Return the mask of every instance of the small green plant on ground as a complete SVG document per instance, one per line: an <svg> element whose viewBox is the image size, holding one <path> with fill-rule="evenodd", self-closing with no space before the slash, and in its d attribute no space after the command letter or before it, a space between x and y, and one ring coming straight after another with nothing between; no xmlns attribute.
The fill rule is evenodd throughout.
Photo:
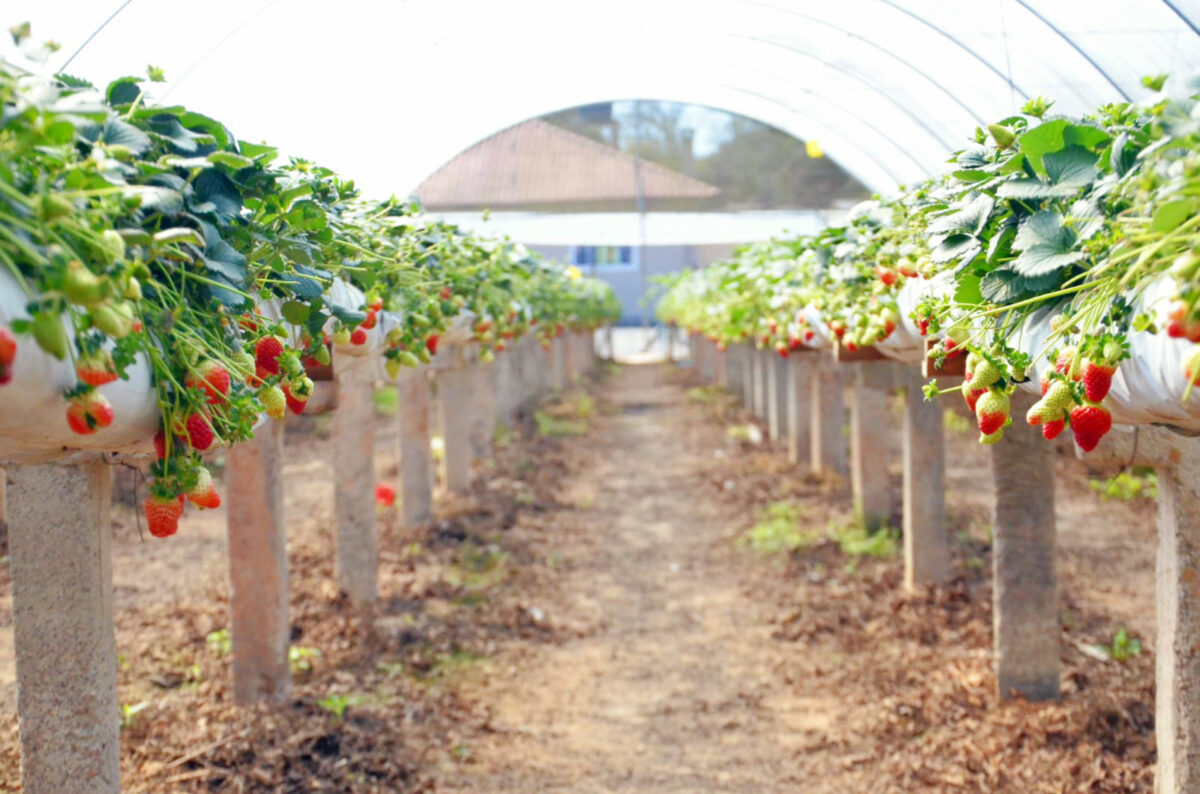
<svg viewBox="0 0 1200 794"><path fill-rule="evenodd" d="M751 423L742 425L732 425L727 428L726 433L729 438L733 440L757 444L763 442L763 435L761 429L756 425Z"/></svg>
<svg viewBox="0 0 1200 794"><path fill-rule="evenodd" d="M513 436L513 431L506 425L502 423L498 423L494 426L493 435L493 445L497 448L505 448L512 442Z"/></svg>
<svg viewBox="0 0 1200 794"><path fill-rule="evenodd" d="M1114 635L1111 644L1095 646L1115 661L1123 663L1140 654L1142 650L1140 640L1129 636L1125 627L1120 627Z"/></svg>
<svg viewBox="0 0 1200 794"><path fill-rule="evenodd" d="M944 412L943 416L944 422L944 429L949 432L957 434L973 434L975 431L974 425L957 410L948 408Z"/></svg>
<svg viewBox="0 0 1200 794"><path fill-rule="evenodd" d="M343 719L346 712L350 707L358 705L362 703L365 699L360 695L354 695L335 693L317 701L317 705L330 713L339 721Z"/></svg>
<svg viewBox="0 0 1200 794"><path fill-rule="evenodd" d="M206 636L206 644L210 651L214 655L219 657L228 655L232 650L232 645L230 635L228 629L219 629L211 632Z"/></svg>
<svg viewBox="0 0 1200 794"><path fill-rule="evenodd" d="M540 435L547 438L584 435L587 431L588 427L586 422L580 420L564 419L553 416L543 411L538 411L533 415Z"/></svg>
<svg viewBox="0 0 1200 794"><path fill-rule="evenodd" d="M771 555L783 552L791 552L808 548L815 540L814 534L800 530L800 522L803 516L803 509L799 504L788 501L780 501L767 506L758 512L757 523L745 532L738 541L740 545L748 546L760 554Z"/></svg>
<svg viewBox="0 0 1200 794"><path fill-rule="evenodd" d="M135 704L122 704L120 726L123 729L128 729L134 725L139 715L152 704L150 701L143 701Z"/></svg>
<svg viewBox="0 0 1200 794"><path fill-rule="evenodd" d="M575 406L576 412L579 418L586 421L591 417L595 410L596 406L594 398L587 394L582 394L578 399Z"/></svg>
<svg viewBox="0 0 1200 794"><path fill-rule="evenodd" d="M843 553L855 557L862 557L866 556L884 558L895 556L898 551L899 531L885 524L875 529L871 529L861 522L832 525L829 530L829 537L836 542Z"/></svg>
<svg viewBox="0 0 1200 794"><path fill-rule="evenodd" d="M1133 467L1105 480L1090 478L1089 483L1092 490L1098 492L1103 500L1115 499L1126 502L1134 501L1140 498L1157 499L1158 493L1157 476L1152 467Z"/></svg>
<svg viewBox="0 0 1200 794"><path fill-rule="evenodd" d="M288 656L289 662L289 667L293 675L306 674L312 671L312 665L311 660L322 655L320 649L300 646L289 646Z"/></svg>
<svg viewBox="0 0 1200 794"><path fill-rule="evenodd" d="M400 404L399 397L399 393L395 387L386 387L376 388L373 393L373 401L375 413L380 416L395 416L399 411Z"/></svg>
<svg viewBox="0 0 1200 794"><path fill-rule="evenodd" d="M710 404L720 401L725 394L724 390L718 386L699 386L688 389L686 393L686 398L690 401L702 404Z"/></svg>

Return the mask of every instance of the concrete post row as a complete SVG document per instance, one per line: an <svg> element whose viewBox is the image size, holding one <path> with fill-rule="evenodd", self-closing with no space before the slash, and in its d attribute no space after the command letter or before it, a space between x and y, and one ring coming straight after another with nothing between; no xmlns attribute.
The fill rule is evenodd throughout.
<svg viewBox="0 0 1200 794"><path fill-rule="evenodd" d="M851 365L853 369L851 427L851 481L855 510L866 526L873 528L885 523L894 511L895 499L890 487L888 472L889 454L887 441L894 423L889 399L893 383L893 366L891 362L864 362Z"/></svg>
<svg viewBox="0 0 1200 794"><path fill-rule="evenodd" d="M950 575L949 540L945 524L944 443L943 406L935 400L925 400L922 390L924 379L916 368L903 368L902 372L905 407L903 429L903 526L906 588L946 582Z"/></svg>
<svg viewBox="0 0 1200 794"><path fill-rule="evenodd" d="M374 362L362 362L356 367L335 366L338 394L338 405L333 417L336 545L335 565L338 588L356 603L373 603L378 598L378 542L376 522L374 450Z"/></svg>
<svg viewBox="0 0 1200 794"><path fill-rule="evenodd" d="M253 440L236 445L227 452L227 519L231 588L231 629L235 701L242 705L260 701L282 702L289 696L291 685L288 657L290 630L288 606L288 578L282 480L282 422L272 421L257 430Z"/></svg>
<svg viewBox="0 0 1200 794"><path fill-rule="evenodd" d="M752 399L751 410L753 415L760 419L765 419L767 415L768 374L769 360L767 351L761 351L751 347L753 381L752 382Z"/></svg>
<svg viewBox="0 0 1200 794"><path fill-rule="evenodd" d="M406 527L426 526L433 522L433 506L434 462L431 449L431 434L432 408L428 368L421 367L416 369L403 369L398 379L399 406L398 419L399 426L398 451L403 522Z"/></svg>
<svg viewBox="0 0 1200 794"><path fill-rule="evenodd" d="M787 412L787 442L788 458L791 463L809 465L812 450L811 433L812 420L810 407L812 394L810 380L815 374L815 353L794 353L787 359L786 388L785 400Z"/></svg>
<svg viewBox="0 0 1200 794"><path fill-rule="evenodd" d="M769 349L767 402L768 436L775 441L786 439L788 432L788 376L790 371L787 360Z"/></svg>
<svg viewBox="0 0 1200 794"><path fill-rule="evenodd" d="M811 385L810 407L812 420L810 426L811 464L814 472L832 473L844 477L848 476L849 470L847 455L849 442L846 435L845 392L846 378L842 366L834 362L822 353L816 360Z"/></svg>
<svg viewBox="0 0 1200 794"><path fill-rule="evenodd" d="M492 445L495 428L496 397L495 364L482 361L477 354L472 355L468 366L470 382L470 407L469 411L471 456L475 460L486 460L492 456Z"/></svg>
<svg viewBox="0 0 1200 794"><path fill-rule="evenodd" d="M729 361L728 351L719 349L715 343L709 342L712 348L712 353L714 360L714 377L716 385L725 389L729 388L730 382L730 378L728 369Z"/></svg>
<svg viewBox="0 0 1200 794"><path fill-rule="evenodd" d="M996 668L998 696L1003 699L1015 694L1030 700L1055 699L1059 694L1060 629L1059 625L1055 558L1054 447L1043 439L1039 431L1021 420L1036 398L1022 391L1012 395L1011 414L1017 418L1008 428L1002 441L992 447L995 500L993 515L993 586L994 660Z"/></svg>
<svg viewBox="0 0 1200 794"><path fill-rule="evenodd" d="M455 347L439 364L437 371L438 383L438 395L443 443L443 481L450 492L459 494L467 492L470 486L472 457L471 436L472 427L471 412L473 378L470 369L469 353L463 347Z"/></svg>
<svg viewBox="0 0 1200 794"><path fill-rule="evenodd" d="M10 467L9 542L12 578L22 789L29 794L54 794L77 791L111 794L120 791L119 740L120 717L116 687L117 663L112 607L111 539L109 508L112 486L110 468L102 462L77 465L22 465Z"/></svg>

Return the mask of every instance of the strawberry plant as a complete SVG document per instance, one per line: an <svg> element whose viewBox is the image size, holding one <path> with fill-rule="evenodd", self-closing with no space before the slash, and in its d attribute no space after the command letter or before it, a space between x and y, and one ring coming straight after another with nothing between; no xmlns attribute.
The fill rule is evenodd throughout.
<svg viewBox="0 0 1200 794"><path fill-rule="evenodd" d="M24 295L24 316L0 317L0 388L8 385L27 350L72 362L78 382L63 393L66 425L83 436L97 433L121 418L101 390L141 365L149 369L160 416L146 515L154 536L173 535L185 496L200 507L219 503L200 453L250 439L261 413L273 418L303 411L314 386L305 369L330 363L330 346L382 353L390 373L429 361L457 317L474 318L474 335L487 358L532 328L545 339L558 332L591 328L615 319L619 306L608 288L507 241L482 240L451 225L426 219L414 201L368 201L351 182L322 166L296 158L283 162L273 147L237 139L221 122L182 107L153 103L154 69L147 80L123 77L101 90L75 77L40 78L0 61L0 104L5 120L0 145L0 282ZM12 29L17 40L29 35L28 25Z"/></svg>

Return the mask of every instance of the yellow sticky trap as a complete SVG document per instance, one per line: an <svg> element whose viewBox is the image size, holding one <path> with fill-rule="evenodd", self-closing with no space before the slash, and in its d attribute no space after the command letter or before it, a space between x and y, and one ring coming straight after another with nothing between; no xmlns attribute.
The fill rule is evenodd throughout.
<svg viewBox="0 0 1200 794"><path fill-rule="evenodd" d="M814 140L809 140L805 142L806 152L810 158L818 158L823 157L823 151L819 143Z"/></svg>
<svg viewBox="0 0 1200 794"><path fill-rule="evenodd" d="M566 268L566 273L568 277L572 280L579 280L582 276L582 271L578 267L571 265Z"/></svg>

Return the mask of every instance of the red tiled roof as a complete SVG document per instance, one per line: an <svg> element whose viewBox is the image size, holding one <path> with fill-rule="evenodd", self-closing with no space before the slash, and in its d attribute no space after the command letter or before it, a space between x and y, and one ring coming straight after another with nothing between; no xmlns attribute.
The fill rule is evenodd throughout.
<svg viewBox="0 0 1200 794"><path fill-rule="evenodd" d="M599 201L635 201L634 157L615 148L535 118L501 131L469 147L425 180L415 192L428 208L467 207L501 207ZM716 187L644 159L640 162L645 199L711 198L719 192Z"/></svg>

